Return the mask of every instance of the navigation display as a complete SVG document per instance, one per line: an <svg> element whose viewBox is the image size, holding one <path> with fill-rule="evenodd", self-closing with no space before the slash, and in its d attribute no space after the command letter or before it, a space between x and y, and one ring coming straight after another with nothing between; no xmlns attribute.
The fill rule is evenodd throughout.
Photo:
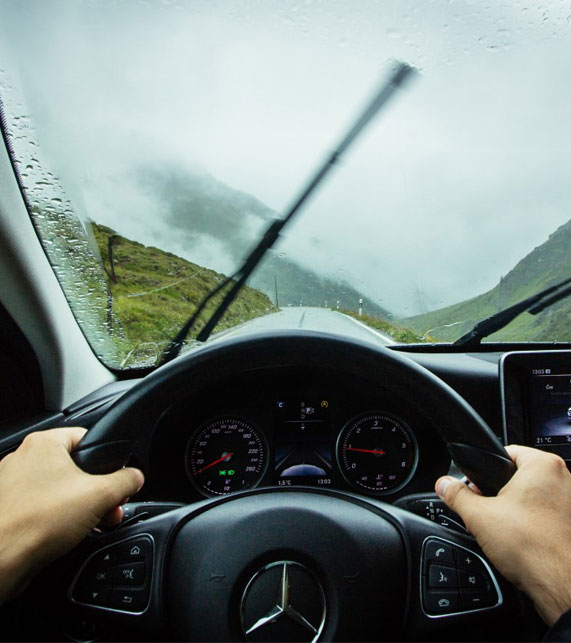
<svg viewBox="0 0 571 643"><path fill-rule="evenodd" d="M563 367L549 368L532 368L530 375L530 416L529 420L530 444L538 448L558 454L567 461L571 461L571 369Z"/></svg>
<svg viewBox="0 0 571 643"><path fill-rule="evenodd" d="M284 398L277 400L275 407L276 419L275 468L278 486L304 485L327 486L332 485L332 474L330 432L330 414L329 401L325 396L312 399L298 399Z"/></svg>

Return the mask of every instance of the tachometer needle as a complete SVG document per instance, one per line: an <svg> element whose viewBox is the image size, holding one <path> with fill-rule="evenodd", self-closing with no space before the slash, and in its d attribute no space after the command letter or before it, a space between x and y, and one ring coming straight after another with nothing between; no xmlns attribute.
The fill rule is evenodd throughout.
<svg viewBox="0 0 571 643"><path fill-rule="evenodd" d="M214 461L205 466L195 473L196 476L211 467L219 463L228 459L234 455L234 453L230 452L232 453L227 453L222 456Z"/></svg>
<svg viewBox="0 0 571 643"><path fill-rule="evenodd" d="M365 449L348 447L347 450L350 451L375 454L377 455L381 455L385 454L385 452L381 450L375 449Z"/></svg>

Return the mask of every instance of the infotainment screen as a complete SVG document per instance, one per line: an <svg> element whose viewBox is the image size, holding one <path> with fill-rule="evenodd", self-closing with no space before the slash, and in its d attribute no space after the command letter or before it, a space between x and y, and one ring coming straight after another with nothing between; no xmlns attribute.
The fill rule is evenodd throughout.
<svg viewBox="0 0 571 643"><path fill-rule="evenodd" d="M567 460L571 460L571 369L546 367L532 369L531 378L531 435L534 446L552 451L559 454Z"/></svg>
<svg viewBox="0 0 571 643"><path fill-rule="evenodd" d="M501 370L504 404L504 421L507 441L521 443L558 454L571 464L571 351L541 351L528 353L511 353L505 356Z"/></svg>

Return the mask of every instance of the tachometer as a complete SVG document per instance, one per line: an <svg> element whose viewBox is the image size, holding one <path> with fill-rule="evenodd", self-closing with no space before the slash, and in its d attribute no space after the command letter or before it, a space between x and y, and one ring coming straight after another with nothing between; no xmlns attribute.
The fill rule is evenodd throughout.
<svg viewBox="0 0 571 643"><path fill-rule="evenodd" d="M409 482L415 470L418 458L418 447L413 433L403 421L389 414L372 412L357 416L349 421L342 430L337 440L337 457L339 468L349 484L358 489L377 495L395 492Z"/></svg>
<svg viewBox="0 0 571 643"><path fill-rule="evenodd" d="M262 478L267 462L267 444L262 434L251 424L235 417L225 417L211 420L201 425L189 440L186 450L186 467L189 478L196 488L205 495L222 495L256 486Z"/></svg>

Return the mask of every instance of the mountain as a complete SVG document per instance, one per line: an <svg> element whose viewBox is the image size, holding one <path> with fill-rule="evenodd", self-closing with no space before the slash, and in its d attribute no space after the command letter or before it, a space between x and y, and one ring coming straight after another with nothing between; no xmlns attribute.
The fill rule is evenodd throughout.
<svg viewBox="0 0 571 643"><path fill-rule="evenodd" d="M423 335L429 335L438 341L453 341L469 331L477 322L571 276L571 219L549 236L548 240L533 250L514 267L493 289L472 299L425 314L403 319L405 324ZM536 315L525 313L485 341L560 341L571 342L571 296Z"/></svg>
<svg viewBox="0 0 571 643"><path fill-rule="evenodd" d="M370 314L391 320L393 315L344 281L335 281L320 275L290 260L281 257L271 250L266 255L262 263L252 276L249 284L266 293L275 301L277 283L277 299L280 307L303 305L355 310L359 308L359 300L363 299L363 310Z"/></svg>
<svg viewBox="0 0 571 643"><path fill-rule="evenodd" d="M270 222L282 216L251 195L228 186L203 170L195 169L191 170L165 166L157 167L149 166L140 170L141 187L152 197L160 201L164 219L170 229L187 248L194 248L200 257L200 246L217 242L225 254L233 260L234 265L239 265ZM297 305L338 307L356 310L362 298L365 312L391 320L392 314L344 281L338 281L309 269L302 265L273 251L269 251L251 278L250 285L264 292L275 302L276 282L279 306Z"/></svg>

